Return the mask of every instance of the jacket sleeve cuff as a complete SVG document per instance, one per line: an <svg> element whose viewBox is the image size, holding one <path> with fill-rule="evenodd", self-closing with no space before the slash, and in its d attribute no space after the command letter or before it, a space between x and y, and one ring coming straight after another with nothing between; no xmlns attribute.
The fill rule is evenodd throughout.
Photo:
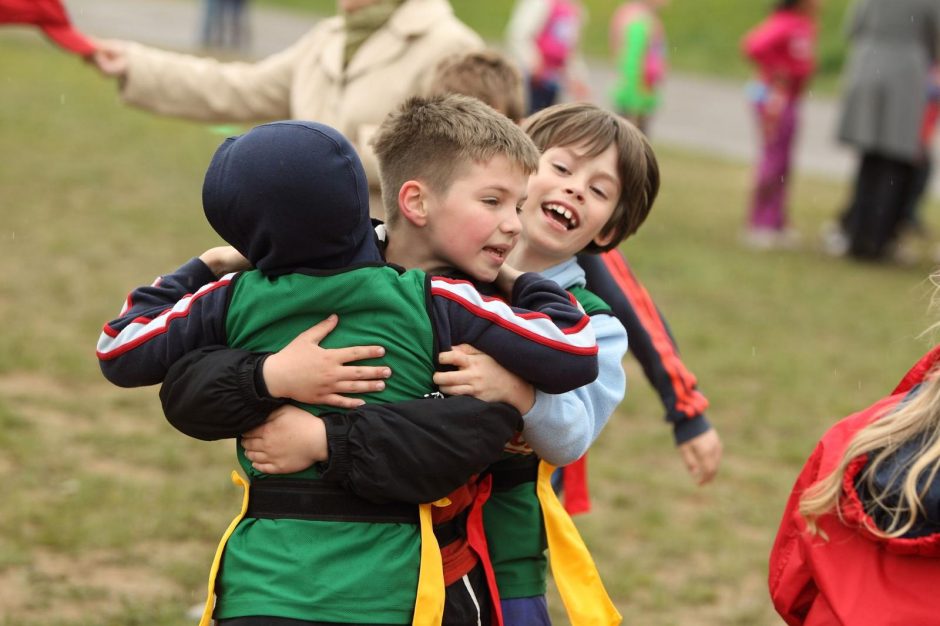
<svg viewBox="0 0 940 626"><path fill-rule="evenodd" d="M326 413L319 416L324 422L327 436L328 454L328 460L316 465L323 479L342 483L348 478L352 465L351 456L349 450L349 436L351 421L347 416L336 413Z"/></svg>
<svg viewBox="0 0 940 626"><path fill-rule="evenodd" d="M706 432L712 428L704 414L699 414L697 416L674 423L674 436L676 445L680 445Z"/></svg>
<svg viewBox="0 0 940 626"><path fill-rule="evenodd" d="M246 359L238 371L237 375L239 379L237 387L242 393L243 398L247 405L252 408L254 412L265 415L285 404L288 400L271 397L263 380L262 367L264 361L271 353L252 354L250 358Z"/></svg>
<svg viewBox="0 0 940 626"><path fill-rule="evenodd" d="M212 272L206 263L197 257L195 257L179 268L186 273L192 284L187 286L193 287L193 292L202 286L219 280L219 277Z"/></svg>

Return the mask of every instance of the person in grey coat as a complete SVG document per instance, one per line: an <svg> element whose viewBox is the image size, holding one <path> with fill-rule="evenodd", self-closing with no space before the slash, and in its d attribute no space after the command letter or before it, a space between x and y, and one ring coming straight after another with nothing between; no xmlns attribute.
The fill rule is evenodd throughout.
<svg viewBox="0 0 940 626"><path fill-rule="evenodd" d="M842 216L841 225L848 239L848 253L857 258L879 260L886 257L895 241L909 187L914 184L916 165L924 152L921 131L924 118L931 67L937 61L937 46L940 35L940 3L936 0L857 0L848 24L848 34L851 44L838 135L840 140L855 147L861 155L852 200Z"/></svg>

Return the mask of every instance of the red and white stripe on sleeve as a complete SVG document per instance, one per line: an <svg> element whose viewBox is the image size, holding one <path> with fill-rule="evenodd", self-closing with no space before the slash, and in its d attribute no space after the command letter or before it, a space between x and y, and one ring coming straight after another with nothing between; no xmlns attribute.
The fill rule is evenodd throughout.
<svg viewBox="0 0 940 626"><path fill-rule="evenodd" d="M431 281L431 296L446 298L458 304L474 315L528 340L544 345L558 351L579 355L597 355L596 339L588 317L574 298L570 298L567 307L554 307L552 316L544 312L524 311L515 309L499 299L482 295L470 282L434 276Z"/></svg>

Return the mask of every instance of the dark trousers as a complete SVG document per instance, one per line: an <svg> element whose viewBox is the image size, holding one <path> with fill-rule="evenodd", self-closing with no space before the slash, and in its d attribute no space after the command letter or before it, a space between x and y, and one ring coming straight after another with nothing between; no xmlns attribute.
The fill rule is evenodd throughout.
<svg viewBox="0 0 940 626"><path fill-rule="evenodd" d="M902 225L907 225L914 228L922 228L920 213L921 205L926 194L933 168L931 157L927 153L922 160L915 165L915 171L912 182L909 188L902 212Z"/></svg>
<svg viewBox="0 0 940 626"><path fill-rule="evenodd" d="M904 218L916 172L915 164L877 153L868 152L863 154L856 178L852 201L842 216L842 226L850 241L849 253L856 258L874 260L882 259L896 239L899 228Z"/></svg>
<svg viewBox="0 0 940 626"><path fill-rule="evenodd" d="M246 0L204 0L204 7L201 37L201 43L204 48L239 50L247 46L248 38L245 11Z"/></svg>

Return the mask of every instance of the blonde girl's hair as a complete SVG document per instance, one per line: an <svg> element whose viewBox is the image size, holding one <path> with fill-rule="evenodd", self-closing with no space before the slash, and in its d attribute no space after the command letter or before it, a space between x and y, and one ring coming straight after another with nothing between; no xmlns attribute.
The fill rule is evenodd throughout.
<svg viewBox="0 0 940 626"><path fill-rule="evenodd" d="M844 521L841 509L844 475L849 464L861 455L868 455L869 459L859 479L867 490L872 500L866 507L869 515L865 522L867 529L875 535L887 538L904 536L926 514L921 499L940 470L940 369L933 368L915 393L900 404L887 408L886 412L856 434L847 447L836 469L829 475L806 490L800 499L799 510L806 522L809 531L827 539L817 523L819 517L834 512ZM877 486L875 478L880 467L903 447L915 445L917 450L894 469L887 483ZM884 529L873 526L870 520L873 509L881 511L888 523ZM937 329L939 322L925 332Z"/></svg>
<svg viewBox="0 0 940 626"><path fill-rule="evenodd" d="M554 105L538 111L523 122L523 127L541 152L560 146L587 147L586 157L601 155L609 146L614 145L617 153L617 173L620 179L621 192L611 217L598 234L602 236L613 235L607 245L599 246L592 241L582 252L596 254L616 248L624 239L636 232L647 217L659 191L660 177L658 162L651 146L641 131L629 121L595 105L587 103L566 103Z"/></svg>

